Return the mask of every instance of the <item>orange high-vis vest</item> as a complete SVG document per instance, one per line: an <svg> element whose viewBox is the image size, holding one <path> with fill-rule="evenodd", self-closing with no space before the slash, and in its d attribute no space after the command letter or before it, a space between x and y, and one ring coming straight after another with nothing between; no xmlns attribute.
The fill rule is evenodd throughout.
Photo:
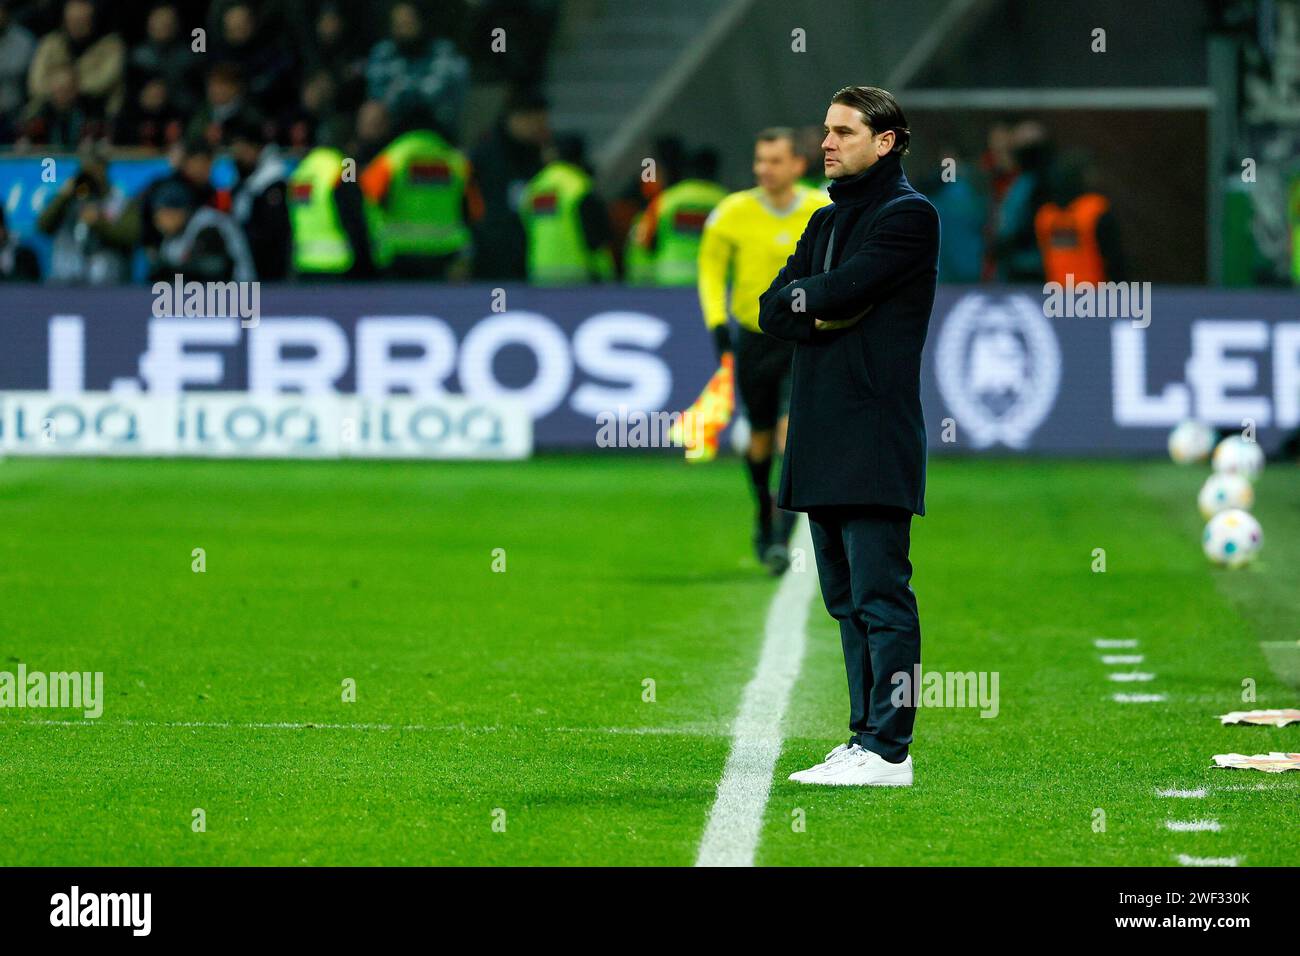
<svg viewBox="0 0 1300 956"><path fill-rule="evenodd" d="M1076 198L1064 209L1054 203L1046 203L1035 214L1035 230L1043 261L1046 280L1065 284L1067 274L1073 274L1075 283L1087 282L1096 283L1106 281L1105 265L1097 240L1097 222L1110 208L1109 202L1102 194L1088 193Z"/></svg>

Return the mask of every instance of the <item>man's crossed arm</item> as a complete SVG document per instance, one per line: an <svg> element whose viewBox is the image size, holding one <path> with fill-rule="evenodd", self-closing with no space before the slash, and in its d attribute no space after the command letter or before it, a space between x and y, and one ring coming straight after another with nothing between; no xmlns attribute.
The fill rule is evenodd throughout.
<svg viewBox="0 0 1300 956"><path fill-rule="evenodd" d="M938 218L932 206L924 202L908 202L886 212L873 229L869 238L858 251L827 272L812 274L810 230L806 228L793 253L766 292L760 298L759 328L778 338L799 342L810 340L814 331L844 328L860 320L886 293L934 264L938 243Z"/></svg>

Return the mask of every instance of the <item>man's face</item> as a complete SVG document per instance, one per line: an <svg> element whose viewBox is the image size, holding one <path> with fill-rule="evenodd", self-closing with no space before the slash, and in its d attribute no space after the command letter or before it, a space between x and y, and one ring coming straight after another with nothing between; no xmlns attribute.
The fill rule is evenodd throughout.
<svg viewBox="0 0 1300 956"><path fill-rule="evenodd" d="M155 210L153 218L155 227L164 237L171 237L178 234L184 227L188 218L188 213L183 209L169 208L163 207Z"/></svg>
<svg viewBox="0 0 1300 956"><path fill-rule="evenodd" d="M343 20L335 10L326 10L321 15L317 22L316 28L317 38L322 45L330 45L337 41L343 32L344 26Z"/></svg>
<svg viewBox="0 0 1300 956"><path fill-rule="evenodd" d="M334 97L334 88L332 80L327 73L322 72L315 75L303 86L302 103L305 109L313 113L321 112L327 107Z"/></svg>
<svg viewBox="0 0 1300 956"><path fill-rule="evenodd" d="M541 146L548 140L548 113L544 110L521 110L510 113L507 119L507 126L512 136L521 141Z"/></svg>
<svg viewBox="0 0 1300 956"><path fill-rule="evenodd" d="M856 174L872 166L892 149L895 135L892 131L876 134L865 124L861 112L845 104L833 103L827 111L824 128L825 135L822 143L825 175L829 178L836 179Z"/></svg>
<svg viewBox="0 0 1300 956"><path fill-rule="evenodd" d="M140 106L146 111L153 112L160 110L164 107L167 99L167 88L164 81L159 78L155 78L148 81L141 89L138 101Z"/></svg>
<svg viewBox="0 0 1300 956"><path fill-rule="evenodd" d="M369 101L363 103L357 114L356 130L358 137L364 141L371 142L379 141L386 136L388 128L388 116L382 104L376 101Z"/></svg>
<svg viewBox="0 0 1300 956"><path fill-rule="evenodd" d="M787 189L805 172L806 164L802 157L797 154L790 140L782 138L769 141L758 141L755 146L753 165L753 172L759 186L767 191L778 193Z"/></svg>
<svg viewBox="0 0 1300 956"><path fill-rule="evenodd" d="M399 4L392 9L390 17L390 28L393 39L399 42L412 42L420 37L421 25L418 13L411 4Z"/></svg>
<svg viewBox="0 0 1300 956"><path fill-rule="evenodd" d="M73 0L64 7L64 27L68 35L75 40L82 40L89 36L93 27L93 7L83 0Z"/></svg>
<svg viewBox="0 0 1300 956"><path fill-rule="evenodd" d="M210 181L212 166L212 157L202 153L193 153L185 156L181 162L181 173L187 180L196 185L207 185Z"/></svg>
<svg viewBox="0 0 1300 956"><path fill-rule="evenodd" d="M249 42L253 34L253 21L251 12L248 7L240 5L228 8L222 18L224 38L232 45L237 47L243 46Z"/></svg>
<svg viewBox="0 0 1300 956"><path fill-rule="evenodd" d="M170 43L176 36L178 28L177 16L174 8L167 6L156 7L149 15L147 22L147 32L150 40L155 43L162 44Z"/></svg>
<svg viewBox="0 0 1300 956"><path fill-rule="evenodd" d="M247 176L255 169L259 158L259 145L241 138L235 138L230 145L231 156L237 168L242 175Z"/></svg>
<svg viewBox="0 0 1300 956"><path fill-rule="evenodd" d="M223 76L214 76L208 80L208 100L215 107L227 106L236 100L238 93L238 86Z"/></svg>

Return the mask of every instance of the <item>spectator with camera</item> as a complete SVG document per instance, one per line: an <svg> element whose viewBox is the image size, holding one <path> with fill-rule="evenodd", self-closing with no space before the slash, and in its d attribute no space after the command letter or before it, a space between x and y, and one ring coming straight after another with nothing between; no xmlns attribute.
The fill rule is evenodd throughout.
<svg viewBox="0 0 1300 956"><path fill-rule="evenodd" d="M73 284L113 285L129 280L129 262L127 253L113 243L108 236L109 225L120 213L125 202L121 192L109 186L106 160L97 152L87 151L81 155L79 172L67 181L38 217L38 229L54 239L49 277L50 282Z"/></svg>
<svg viewBox="0 0 1300 956"><path fill-rule="evenodd" d="M171 182L189 192L194 209L204 206L220 207L228 204L229 196L220 193L210 184L213 156L211 148L202 140L191 140L175 146L171 155L173 171L152 182L128 204L122 215L102 230L105 239L118 249L128 254L137 249L143 249L151 261L155 261L163 238L155 224L154 210L158 191Z"/></svg>

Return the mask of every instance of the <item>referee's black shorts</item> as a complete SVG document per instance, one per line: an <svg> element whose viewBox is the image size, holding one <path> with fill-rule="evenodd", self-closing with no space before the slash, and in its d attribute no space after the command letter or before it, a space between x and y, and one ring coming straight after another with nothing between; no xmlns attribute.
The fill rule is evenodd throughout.
<svg viewBox="0 0 1300 956"><path fill-rule="evenodd" d="M766 431L775 427L788 383L794 348L794 344L742 327L737 328L736 345L736 370L738 391L746 410L751 430Z"/></svg>

